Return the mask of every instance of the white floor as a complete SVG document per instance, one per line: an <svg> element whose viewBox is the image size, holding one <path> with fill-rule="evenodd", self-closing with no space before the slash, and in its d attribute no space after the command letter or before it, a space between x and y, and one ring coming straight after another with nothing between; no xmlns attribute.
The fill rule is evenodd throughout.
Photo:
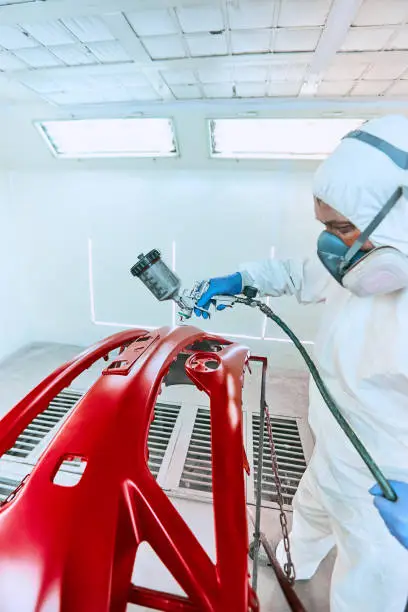
<svg viewBox="0 0 408 612"><path fill-rule="evenodd" d="M0 364L0 416L6 412L31 389L55 368L81 351L81 347L51 344L37 344L29 347ZM175 498L172 501L211 558L215 559L212 508L211 504ZM165 591L182 594L181 589L157 557L146 545L139 550L135 566L134 583L140 585ZM329 608L328 599L329 581L333 560L332 554L322 565L315 577L310 582L296 583L296 589L307 610L311 612L328 612ZM275 393L275 406L283 413L294 412L301 417L305 410L305 389L304 378L298 379L294 377L290 384L285 383L285 378L281 372L280 377L271 378L268 384L280 389L279 393ZM262 612L285 612L289 609L285 601L270 567L260 566L258 592ZM264 508L262 518L262 528L274 546L280 538L279 518L276 511ZM98 378L102 365L96 364L75 381L72 387L84 391ZM129 610L141 610L145 608L129 605ZM177 389L172 388L173 395Z"/></svg>

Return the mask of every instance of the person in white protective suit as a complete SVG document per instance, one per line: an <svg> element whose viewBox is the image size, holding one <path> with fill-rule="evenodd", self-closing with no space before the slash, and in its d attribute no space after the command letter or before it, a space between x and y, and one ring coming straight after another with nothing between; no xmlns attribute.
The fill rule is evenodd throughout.
<svg viewBox="0 0 408 612"><path fill-rule="evenodd" d="M400 187L408 186L408 119L401 116L388 116L365 122L359 131L349 134L319 167L314 177L315 216L327 226L318 243L318 256L303 261L275 260L245 264L239 273L210 280L209 289L197 305L208 310L211 298L219 294L237 294L247 285L257 287L263 296L293 295L302 303L325 301L325 310L315 345L315 356L320 373L346 418L388 478L408 483L408 197ZM373 505L369 490L373 483L372 476L326 406L312 381L310 391L309 421L316 440L313 455L293 501L293 523L290 539L297 579L307 579L313 576L322 560L335 544L337 553L331 584L331 612L403 612L408 599L408 553L389 532ZM276 551L281 565L287 561L281 541ZM346 254L347 266L338 256ZM369 226L374 219L376 227L371 231Z"/></svg>

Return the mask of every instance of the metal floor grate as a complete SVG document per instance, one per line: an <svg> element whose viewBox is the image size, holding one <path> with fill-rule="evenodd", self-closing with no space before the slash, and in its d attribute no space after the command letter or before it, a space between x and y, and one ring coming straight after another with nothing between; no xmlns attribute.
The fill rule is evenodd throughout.
<svg viewBox="0 0 408 612"><path fill-rule="evenodd" d="M149 460L148 462L149 468L152 474L157 477L179 414L180 406L175 405L158 403L155 407L154 415L154 419L151 424L148 437Z"/></svg>
<svg viewBox="0 0 408 612"><path fill-rule="evenodd" d="M279 476L281 481L284 503L290 505L297 489L301 478L306 469L306 463L296 419L279 417L271 417L272 432L277 454ZM262 499L266 501L277 502L275 482L272 470L270 445L267 427L265 422L264 433L264 453L262 487ZM254 470L255 488L257 483L259 438L260 432L260 417L256 414L252 415L253 436Z"/></svg>
<svg viewBox="0 0 408 612"><path fill-rule="evenodd" d="M80 392L65 389L58 394L50 403L47 409L35 418L20 435L17 439L13 447L6 452L5 455L22 459L26 459L55 427L56 428L62 420L73 408L82 396Z"/></svg>
<svg viewBox="0 0 408 612"><path fill-rule="evenodd" d="M197 413L183 470L179 486L183 488L197 491L212 492L212 474L211 470L212 466L211 457L211 440L210 411L199 408Z"/></svg>

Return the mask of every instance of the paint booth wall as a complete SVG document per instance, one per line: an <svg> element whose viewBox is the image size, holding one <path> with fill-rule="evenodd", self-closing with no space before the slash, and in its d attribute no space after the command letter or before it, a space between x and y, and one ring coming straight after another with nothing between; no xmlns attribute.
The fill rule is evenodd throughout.
<svg viewBox="0 0 408 612"><path fill-rule="evenodd" d="M241 169L237 163L237 170L119 171L11 172L9 178L15 223L14 234L24 246L24 286L28 296L24 313L18 311L7 316L28 320L30 341L55 342L84 345L129 326L159 326L173 323L172 304L156 302L139 281L131 276L129 270L140 252L159 247L168 263L175 262L176 271L187 286L195 279L235 272L240 262L270 257L271 253L278 257L303 257L315 249L316 237L320 229L314 218L311 191L312 172L270 172ZM255 351L270 355L276 367L299 368L300 362L294 349L282 342L283 334L268 323L265 329L262 314L244 307L218 314L205 328L223 334L236 334L258 338L265 336L274 340L240 339ZM299 306L293 298L281 298L273 303L275 310L288 321L303 340L313 340L320 316L322 306Z"/></svg>
<svg viewBox="0 0 408 612"><path fill-rule="evenodd" d="M29 320L31 317L29 300L27 298L27 277L24 262L27 252L27 246L24 239L26 226L19 217L19 212L14 205L10 191L9 174L0 172L0 285L1 289L0 312L0 361L18 349L30 340Z"/></svg>

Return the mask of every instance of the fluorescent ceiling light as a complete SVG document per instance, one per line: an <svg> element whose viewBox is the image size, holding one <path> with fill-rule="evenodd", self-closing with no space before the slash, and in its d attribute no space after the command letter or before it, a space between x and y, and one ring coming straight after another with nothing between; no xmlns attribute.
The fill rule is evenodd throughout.
<svg viewBox="0 0 408 612"><path fill-rule="evenodd" d="M155 118L122 118L116 119L59 120L36 122L35 124L47 142L55 156L61 158L135 157L161 157L174 156L178 154L173 125L171 119Z"/></svg>
<svg viewBox="0 0 408 612"><path fill-rule="evenodd" d="M253 118L241 118L237 119L217 119L209 121L211 144L211 155L218 158L281 159L323 159L334 150L343 136L363 123L363 119L324 118L314 119L275 119Z"/></svg>

